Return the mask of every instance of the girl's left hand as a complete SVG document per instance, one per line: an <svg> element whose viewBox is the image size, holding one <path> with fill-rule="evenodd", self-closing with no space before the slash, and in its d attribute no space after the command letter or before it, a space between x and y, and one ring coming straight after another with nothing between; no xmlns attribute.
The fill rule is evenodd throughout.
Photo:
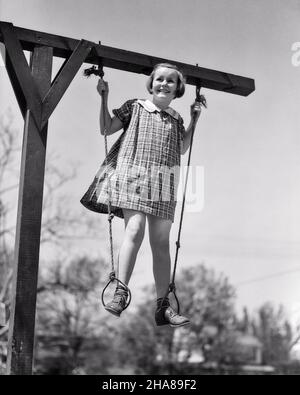
<svg viewBox="0 0 300 395"><path fill-rule="evenodd" d="M190 110L191 118L192 118L194 122L197 122L200 116L201 112L201 103L200 103L196 101L191 105L191 112Z"/></svg>

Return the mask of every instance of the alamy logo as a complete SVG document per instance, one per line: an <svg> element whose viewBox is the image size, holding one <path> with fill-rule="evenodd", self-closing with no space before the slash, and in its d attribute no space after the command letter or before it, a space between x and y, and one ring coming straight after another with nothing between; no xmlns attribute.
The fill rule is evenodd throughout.
<svg viewBox="0 0 300 395"><path fill-rule="evenodd" d="M292 65L296 67L300 66L300 42L296 42L292 44L291 50L294 52L291 59Z"/></svg>
<svg viewBox="0 0 300 395"><path fill-rule="evenodd" d="M190 213L203 211L204 205L204 168L201 166L184 166L176 166L172 167L164 166L156 166L154 165L149 168L144 168L140 166L121 167L117 169L103 166L96 176L98 180L95 192L97 202L107 203L107 201L116 202L121 206L123 202L126 204L132 200L137 200L157 202L167 202L174 203L183 201L183 196L187 171L189 169L189 174L186 191L185 200L185 211Z"/></svg>
<svg viewBox="0 0 300 395"><path fill-rule="evenodd" d="M4 44L0 43L0 67L3 66L5 66L5 48Z"/></svg>

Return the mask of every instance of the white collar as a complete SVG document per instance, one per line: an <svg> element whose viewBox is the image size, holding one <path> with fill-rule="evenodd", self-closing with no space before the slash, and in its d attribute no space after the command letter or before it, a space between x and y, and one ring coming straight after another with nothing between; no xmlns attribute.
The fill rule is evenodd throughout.
<svg viewBox="0 0 300 395"><path fill-rule="evenodd" d="M163 110L156 106L154 103L147 99L145 100L138 99L137 102L141 105L149 112L153 112L157 111L159 112L163 111L167 113L177 120L179 119L179 113L177 112L173 109L169 107L167 109Z"/></svg>

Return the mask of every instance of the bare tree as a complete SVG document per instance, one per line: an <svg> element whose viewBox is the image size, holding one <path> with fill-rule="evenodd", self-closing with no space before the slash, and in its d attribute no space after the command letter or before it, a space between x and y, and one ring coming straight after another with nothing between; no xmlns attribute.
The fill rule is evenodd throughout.
<svg viewBox="0 0 300 395"><path fill-rule="evenodd" d="M12 277L12 252L9 246L9 241L13 236L13 228L8 225L7 217L10 211L10 203L5 203L4 200L5 194L17 188L17 184L14 180L14 163L15 155L18 150L16 143L16 133L12 127L12 117L11 113L7 112L5 119L4 116L0 118L0 302L2 305L2 321L4 314L3 310L8 308L9 302L9 290ZM6 332L7 328L6 326L0 330L0 337ZM10 181L6 184L6 178Z"/></svg>
<svg viewBox="0 0 300 395"><path fill-rule="evenodd" d="M256 318L253 322L253 327L256 335L263 344L263 359L265 364L272 364L275 366L285 363L290 363L290 353L292 349L300 341L300 327L299 325L293 328L287 317L285 310L282 305L277 308L272 303L264 303L259 310Z"/></svg>
<svg viewBox="0 0 300 395"><path fill-rule="evenodd" d="M43 213L41 235L41 243L54 245L55 251L64 248L64 244L76 241L78 239L99 239L101 223L98 218L94 217L78 215L77 209L72 209L66 191L66 185L76 177L75 168L60 170L57 158L53 153L47 156L43 205ZM15 234L15 223L12 223L13 213L17 205L17 198L19 179L19 172L21 151L19 134L13 127L13 118L12 112L8 111L0 117L0 303L5 306L7 315L9 317L10 294L12 274L13 252L13 246ZM5 327L0 329L0 341L7 336L8 324Z"/></svg>
<svg viewBox="0 0 300 395"><path fill-rule="evenodd" d="M66 264L60 261L55 261L49 268L47 274L40 278L38 292L38 305L37 328L39 351L38 355L44 354L44 356L51 351L51 358L38 358L38 365L40 370L48 372L49 368L59 360L62 361L64 355L69 356L65 362L60 364L61 373L69 374L81 365L80 361L82 349L86 341L95 337L99 337L99 342L104 340L106 328L100 308L100 288L103 284L105 279L103 273L107 270L104 260L92 259L85 257L74 258ZM63 350L57 350L53 353L53 339L56 345L64 345Z"/></svg>

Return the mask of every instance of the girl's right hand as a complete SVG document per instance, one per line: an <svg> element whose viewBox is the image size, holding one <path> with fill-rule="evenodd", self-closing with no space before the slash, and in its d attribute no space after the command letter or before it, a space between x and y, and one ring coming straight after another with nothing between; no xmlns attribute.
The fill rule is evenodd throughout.
<svg viewBox="0 0 300 395"><path fill-rule="evenodd" d="M108 82L104 81L103 79L99 78L97 86L97 90L99 94L103 97L107 98L109 91L109 89Z"/></svg>
<svg viewBox="0 0 300 395"><path fill-rule="evenodd" d="M194 122L197 122L200 116L201 112L201 103L197 101L196 101L191 105L191 109L190 111L191 117Z"/></svg>

